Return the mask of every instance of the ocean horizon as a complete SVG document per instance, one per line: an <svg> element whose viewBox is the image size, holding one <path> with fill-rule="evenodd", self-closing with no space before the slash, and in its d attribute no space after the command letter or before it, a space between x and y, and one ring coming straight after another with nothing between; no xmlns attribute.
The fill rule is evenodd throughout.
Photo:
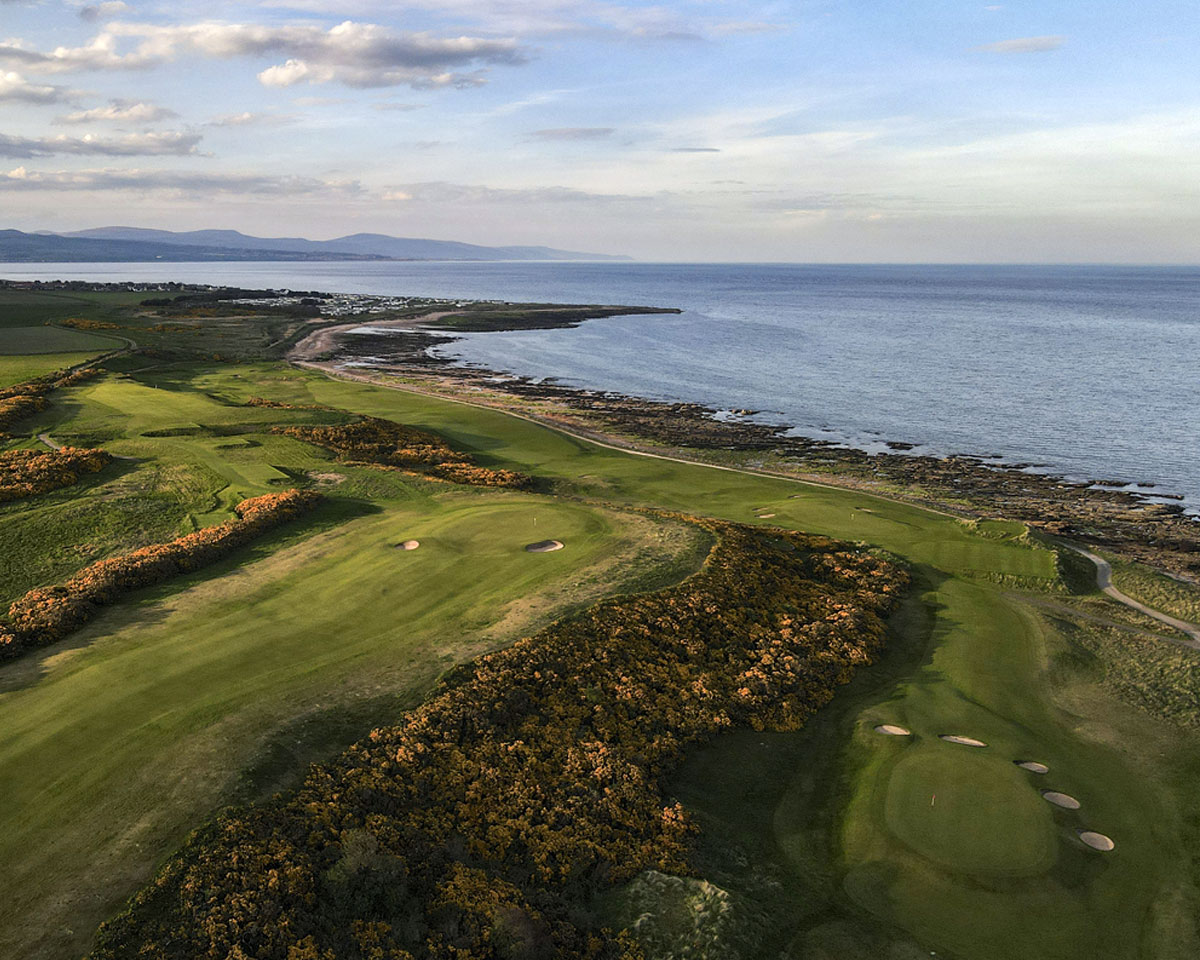
<svg viewBox="0 0 1200 960"><path fill-rule="evenodd" d="M637 315L590 321L570 329L463 335L437 352L458 362L576 386L659 399L698 402L719 410L752 409L762 421L786 425L796 434L879 452L889 443L912 444L915 454L985 456L1071 479L1131 484L1147 495L1181 496L1188 512L1200 510L1200 384L1200 268L1181 266L946 264L684 264L633 262L400 262L66 263L0 265L6 279L163 280L370 294L680 307L680 315Z"/></svg>

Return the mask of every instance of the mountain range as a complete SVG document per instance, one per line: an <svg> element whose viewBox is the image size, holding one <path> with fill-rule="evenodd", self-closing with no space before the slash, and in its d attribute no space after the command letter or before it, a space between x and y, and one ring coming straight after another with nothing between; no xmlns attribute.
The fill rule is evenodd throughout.
<svg viewBox="0 0 1200 960"><path fill-rule="evenodd" d="M295 238L264 238L247 235L235 230L205 230L178 232L133 227L113 226L66 233L0 230L0 262L93 262L299 260L321 261L342 260L443 260L482 261L629 260L629 257L561 250L542 246L507 246L491 247L455 241L395 237L379 234L359 233L324 241Z"/></svg>

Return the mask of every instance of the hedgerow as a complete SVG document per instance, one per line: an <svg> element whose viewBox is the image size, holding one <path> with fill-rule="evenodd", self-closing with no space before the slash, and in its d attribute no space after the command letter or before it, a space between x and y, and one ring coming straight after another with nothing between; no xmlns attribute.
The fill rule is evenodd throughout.
<svg viewBox="0 0 1200 960"><path fill-rule="evenodd" d="M237 960L482 960L486 958L634 958L640 954L632 939L599 928L587 907L597 893L649 869L686 874L693 823L687 811L664 792L663 784L687 748L730 728L793 729L803 724L857 668L870 663L884 641L884 619L906 583L901 570L868 554L825 539L705 521L719 538L702 570L677 587L647 595L616 598L456 671L431 698L396 727L377 730L334 762L314 768L300 791L260 806L227 812L197 834L123 914L103 927L92 959Z"/></svg>
<svg viewBox="0 0 1200 960"><path fill-rule="evenodd" d="M321 498L313 491L291 490L244 500L235 507L236 517L216 526L205 528L167 542L150 546L89 565L61 584L32 589L9 606L7 621L0 623L0 659L9 659L27 650L54 643L93 618L102 606L113 603L124 594L212 564L239 547L312 508Z"/></svg>
<svg viewBox="0 0 1200 960"><path fill-rule="evenodd" d="M102 449L89 449L62 447L56 450L44 451L16 450L0 453L0 502L17 500L72 485L87 474L97 473L112 461L112 456Z"/></svg>
<svg viewBox="0 0 1200 960"><path fill-rule="evenodd" d="M72 386L97 375L98 371L92 368L73 371L60 371L39 377L0 389L0 431L6 430L15 422L45 408L47 404L46 396L55 389Z"/></svg>
<svg viewBox="0 0 1200 960"><path fill-rule="evenodd" d="M516 471L480 467L472 463L466 454L453 450L440 436L379 418L366 417L350 424L326 426L291 426L274 428L276 432L312 443L330 450L343 462L395 468L457 483L474 485L525 488L532 484L532 478Z"/></svg>

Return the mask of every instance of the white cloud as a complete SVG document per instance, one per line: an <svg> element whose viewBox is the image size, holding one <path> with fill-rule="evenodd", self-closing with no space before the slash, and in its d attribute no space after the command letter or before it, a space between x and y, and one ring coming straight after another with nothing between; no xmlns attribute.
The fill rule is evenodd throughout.
<svg viewBox="0 0 1200 960"><path fill-rule="evenodd" d="M404 85L415 87L442 86L472 86L484 82L479 65L525 63L529 57L514 39L498 37L440 37L424 32L398 33L374 24L346 21L327 30L310 24L259 25L212 22L166 26L141 23L111 22L85 46L56 48L48 53L34 50L17 41L0 42L0 60L35 73L56 73L83 70L117 70L142 69L173 60L186 52L217 59L283 56L286 61L263 70L258 77L266 86L283 87L303 82L316 83L339 82L349 86L364 88ZM467 73L455 72L466 67L476 68ZM125 49L127 41L136 41L131 49Z"/></svg>
<svg viewBox="0 0 1200 960"><path fill-rule="evenodd" d="M448 205L574 203L603 201L608 202L640 202L649 198L631 194L600 193L564 186L545 186L509 188L462 184L438 181L394 185L384 193L385 199Z"/></svg>
<svg viewBox="0 0 1200 960"><path fill-rule="evenodd" d="M206 199L215 193L240 195L353 197L361 194L362 189L357 181L332 181L306 177L229 173L196 173L176 171L120 169L36 172L20 166L0 176L0 190L43 191L105 191L166 192Z"/></svg>
<svg viewBox="0 0 1200 960"><path fill-rule="evenodd" d="M549 141L595 141L609 138L615 131L613 127L565 127L534 130L530 135L538 140Z"/></svg>
<svg viewBox="0 0 1200 960"><path fill-rule="evenodd" d="M507 33L525 36L554 36L572 34L593 37L631 40L680 39L698 39L743 33L774 32L788 27L765 19L723 19L705 13L693 14L680 9L678 3L645 4L614 2L610 0L405 0L403 7L430 11L442 17L451 18L491 33ZM378 0L265 0L263 6L306 11L323 15L370 16L381 8ZM776 4L766 4L762 10L768 16L778 12ZM703 10L709 5L706 0L694 5Z"/></svg>
<svg viewBox="0 0 1200 960"><path fill-rule="evenodd" d="M292 115L245 112L216 116L206 122L206 126L217 127L274 126L284 125L294 122L297 118Z"/></svg>
<svg viewBox="0 0 1200 960"><path fill-rule="evenodd" d="M145 124L178 117L174 111L148 102L122 99L113 99L105 106L79 111L56 118L54 122L58 124L83 124L104 121L120 122L136 124Z"/></svg>
<svg viewBox="0 0 1200 960"><path fill-rule="evenodd" d="M1063 46L1066 37L1054 35L1052 36L1040 36L1012 39L983 45L976 48L981 51L1001 53L1020 53L1043 52L1055 50Z"/></svg>
<svg viewBox="0 0 1200 960"><path fill-rule="evenodd" d="M0 102L9 102L18 101L32 103L59 103L67 94L66 89L58 86L30 84L20 73L0 71Z"/></svg>
<svg viewBox="0 0 1200 960"><path fill-rule="evenodd" d="M0 134L0 156L20 159L42 157L58 154L116 156L177 155L194 154L201 138L199 135L175 132L132 134L116 138L59 136L53 137L28 137Z"/></svg>

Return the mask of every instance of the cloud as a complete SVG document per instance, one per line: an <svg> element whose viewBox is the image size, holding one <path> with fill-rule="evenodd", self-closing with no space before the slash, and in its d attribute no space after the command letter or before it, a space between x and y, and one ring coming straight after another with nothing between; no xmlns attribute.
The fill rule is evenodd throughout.
<svg viewBox="0 0 1200 960"><path fill-rule="evenodd" d="M372 106L375 110L385 112L409 112L422 109L423 105L410 103L387 101L373 103Z"/></svg>
<svg viewBox="0 0 1200 960"><path fill-rule="evenodd" d="M741 33L757 33L787 29L786 25L757 20L725 20L710 16L695 16L683 12L670 3L617 2L613 0L405 0L403 7L410 10L423 10L473 26L489 34L510 34L524 36L576 36L624 41L695 40ZM381 8L378 0L265 0L261 6L309 12L322 15L370 16Z"/></svg>
<svg viewBox="0 0 1200 960"><path fill-rule="evenodd" d="M54 124L82 124L105 121L145 124L178 117L177 113L169 109L144 101L121 99L112 99L106 106L80 111L55 118Z"/></svg>
<svg viewBox="0 0 1200 960"><path fill-rule="evenodd" d="M566 127L564 128L551 128L532 131L531 136L537 139L548 141L591 141L609 138L615 131L614 127Z"/></svg>
<svg viewBox="0 0 1200 960"><path fill-rule="evenodd" d="M216 116L205 122L208 127L278 126L295 122L298 118L294 115L245 112Z"/></svg>
<svg viewBox="0 0 1200 960"><path fill-rule="evenodd" d="M20 101L30 103L59 103L67 94L66 89L58 86L30 84L20 73L0 71L0 102Z"/></svg>
<svg viewBox="0 0 1200 960"><path fill-rule="evenodd" d="M714 23L710 28L711 32L719 36L730 35L743 35L780 32L788 29L788 25L763 21L726 21Z"/></svg>
<svg viewBox="0 0 1200 960"><path fill-rule="evenodd" d="M1045 52L1059 49L1065 42L1066 37L1054 35L1055 36L1040 36L1020 38L996 42L974 48L981 51L1000 53L1020 53Z"/></svg>
<svg viewBox="0 0 1200 960"><path fill-rule="evenodd" d="M383 199L448 205L574 203L583 203L601 201L640 202L649 198L635 195L595 193L564 186L543 186L528 188L504 188L435 181L395 185L384 193Z"/></svg>
<svg viewBox="0 0 1200 960"><path fill-rule="evenodd" d="M48 52L34 50L17 41L0 42L0 60L38 74L88 70L122 70L143 69L167 62L187 52L215 59L285 57L285 61L267 68L257 75L264 85L274 87L338 82L351 87L366 88L406 85L417 88L474 86L486 82L479 65L527 63L528 55L514 39L499 37L438 37L426 32L397 33L379 25L346 21L327 30L311 24L258 25L211 22L165 26L141 23L111 22L84 47L60 47ZM125 49L127 41L136 41L131 49Z"/></svg>
<svg viewBox="0 0 1200 960"><path fill-rule="evenodd" d="M119 0L106 0L102 3L81 6L78 10L79 18L89 22L93 22L112 17L130 10L129 5Z"/></svg>
<svg viewBox="0 0 1200 960"><path fill-rule="evenodd" d="M206 199L215 193L240 195L353 197L362 193L361 185L356 181L330 181L307 177L228 173L197 173L174 171L126 169L38 172L21 166L0 175L0 190L41 191L160 191L189 195L194 194Z"/></svg>
<svg viewBox="0 0 1200 960"><path fill-rule="evenodd" d="M166 132L133 134L116 138L103 138L87 136L81 138L64 136L34 138L0 134L0 156L19 159L44 157L58 154L116 156L181 155L194 154L201 137L195 134Z"/></svg>

